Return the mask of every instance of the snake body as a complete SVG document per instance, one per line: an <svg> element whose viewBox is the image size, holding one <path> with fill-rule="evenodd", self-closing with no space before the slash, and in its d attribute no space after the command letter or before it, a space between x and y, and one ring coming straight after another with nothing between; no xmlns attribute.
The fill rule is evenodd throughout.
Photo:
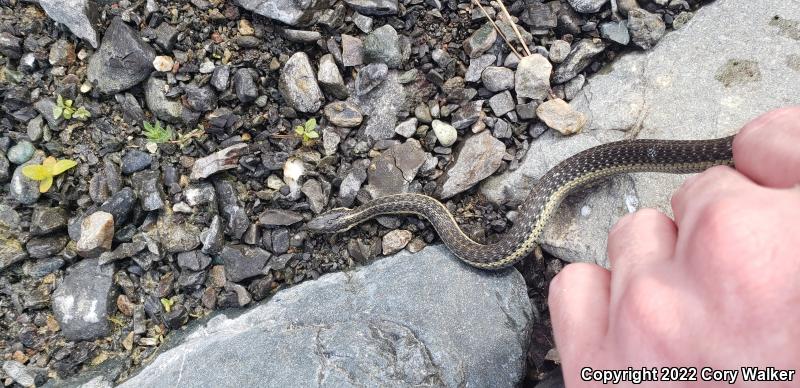
<svg viewBox="0 0 800 388"><path fill-rule="evenodd" d="M691 173L699 172L716 165L733 165L732 148L733 136L707 140L659 140L641 139L617 141L593 147L572 156L558 164L543 175L536 183L518 211L519 215L513 226L498 242L486 245L475 242L462 231L447 208L439 201L426 195L410 193L385 196L370 201L355 209L339 208L328 211L311 220L305 227L312 232L325 233L341 232L379 215L394 214L414 214L427 219L435 229L443 242L454 255L471 266L489 270L505 268L523 259L533 251L548 221L556 211L564 198L571 192L616 174L638 172Z"/></svg>

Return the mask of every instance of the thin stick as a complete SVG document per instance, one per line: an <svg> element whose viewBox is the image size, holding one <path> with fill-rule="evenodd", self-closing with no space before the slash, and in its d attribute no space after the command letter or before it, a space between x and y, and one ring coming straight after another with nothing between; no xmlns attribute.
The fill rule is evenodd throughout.
<svg viewBox="0 0 800 388"><path fill-rule="evenodd" d="M521 45L522 45L524 50L528 55L532 55L528 48L519 31L516 24L513 21L502 0L497 0L508 22L511 26L519 40Z"/></svg>
<svg viewBox="0 0 800 388"><path fill-rule="evenodd" d="M517 51L495 23L480 3L479 0L472 0L478 6L489 21L497 32L502 38L508 46L514 53L519 58L524 57Z"/></svg>

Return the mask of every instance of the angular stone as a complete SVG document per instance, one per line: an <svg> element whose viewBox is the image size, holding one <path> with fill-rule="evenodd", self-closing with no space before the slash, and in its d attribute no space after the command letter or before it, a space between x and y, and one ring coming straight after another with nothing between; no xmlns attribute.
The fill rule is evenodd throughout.
<svg viewBox="0 0 800 388"><path fill-rule="evenodd" d="M224 264L225 274L228 280L234 282L238 282L256 276L264 274L264 268L271 257L271 254L263 249L241 245L236 245L232 246L225 246L222 250L219 255Z"/></svg>
<svg viewBox="0 0 800 388"><path fill-rule="evenodd" d="M446 172L440 195L441 199L449 198L470 188L496 171L500 166L507 147L489 133L485 131L471 137L466 140L453 165Z"/></svg>
<svg viewBox="0 0 800 388"><path fill-rule="evenodd" d="M609 0L568 0L569 4L572 6L575 11L582 13L594 13L599 11Z"/></svg>
<svg viewBox="0 0 800 388"><path fill-rule="evenodd" d="M509 91L505 91L495 95L489 99L489 105L496 116L500 117L501 116L511 111L513 111L516 105L514 99L511 95Z"/></svg>
<svg viewBox="0 0 800 388"><path fill-rule="evenodd" d="M277 209L266 209L259 217L259 224L267 226L286 226L294 224L303 220L302 215L296 212L287 210Z"/></svg>
<svg viewBox="0 0 800 388"><path fill-rule="evenodd" d="M347 67L358 66L364 63L363 55L364 55L363 43L359 38L345 34L341 34L342 44L342 56L343 66Z"/></svg>
<svg viewBox="0 0 800 388"><path fill-rule="evenodd" d="M92 340L108 335L110 330L110 322L108 318L114 307L113 298L113 290L114 286L113 277L114 270L113 265L99 265L97 259L85 259L69 267L63 281L53 293L53 311L63 334L67 340L74 341Z"/></svg>
<svg viewBox="0 0 800 388"><path fill-rule="evenodd" d="M99 8L97 4L94 0L39 0L38 3L51 19L68 27L73 34L85 40L94 48L98 48L98 35L95 26L99 20Z"/></svg>
<svg viewBox="0 0 800 388"><path fill-rule="evenodd" d="M522 58L518 64L514 79L515 85L514 89L518 97L528 98L540 100L544 100L549 95L550 87L550 78L552 70L552 66L548 60L543 56L538 53Z"/></svg>
<svg viewBox="0 0 800 388"><path fill-rule="evenodd" d="M464 47L465 51L470 58L476 58L480 56L493 46L498 36L496 31L492 25L488 22L474 32L464 43Z"/></svg>
<svg viewBox="0 0 800 388"><path fill-rule="evenodd" d="M81 234L76 246L76 250L82 257L93 258L98 257L101 253L111 250L114 233L114 219L111 214L103 211L97 211L84 218L81 224Z"/></svg>
<svg viewBox="0 0 800 388"><path fill-rule="evenodd" d="M206 178L218 172L238 167L238 159L248 148L247 144L243 143L239 143L218 151L210 155L196 160L192 168L190 179L194 180L198 180Z"/></svg>
<svg viewBox="0 0 800 388"><path fill-rule="evenodd" d="M339 99L346 99L350 93L345 85L341 74L331 54L325 54L320 58L320 62L317 74L317 78L322 89L327 93Z"/></svg>
<svg viewBox="0 0 800 388"><path fill-rule="evenodd" d="M236 4L246 9L271 19L277 20L292 26L301 26L311 24L318 15L325 9L329 7L330 3L328 0L311 0L300 2L289 0L233 0Z"/></svg>
<svg viewBox="0 0 800 388"><path fill-rule="evenodd" d="M476 58L472 58L469 63L469 66L465 74L464 79L467 82L476 82L480 80L482 73L486 68L495 63L496 59L496 56L492 54L486 54L480 56Z"/></svg>
<svg viewBox="0 0 800 388"><path fill-rule="evenodd" d="M660 15L651 13L639 8L629 11L627 25L633 43L643 49L648 50L655 46L658 41L663 37L666 31L666 26Z"/></svg>
<svg viewBox="0 0 800 388"><path fill-rule="evenodd" d="M587 66L591 63L592 58L603 51L608 46L602 42L595 42L590 39L583 39L573 46L572 50L563 63L558 66L555 70L552 77L552 82L557 84L565 82L573 78Z"/></svg>
<svg viewBox="0 0 800 388"><path fill-rule="evenodd" d="M398 0L345 0L345 3L355 10L365 15L381 16L388 15L396 15L398 12Z"/></svg>
<svg viewBox="0 0 800 388"><path fill-rule="evenodd" d="M489 66L483 72L481 76L481 80L485 88L492 92L498 92L511 89L515 87L515 80L514 71L505 67Z"/></svg>
<svg viewBox="0 0 800 388"><path fill-rule="evenodd" d="M100 47L96 53L90 57L87 69L87 80L96 84L96 90L105 94L114 94L125 90L139 83L147 78L153 70L152 64L155 57L155 50L142 40L137 32L123 22L121 18L117 17L111 23L104 33L103 40Z"/></svg>
<svg viewBox="0 0 800 388"><path fill-rule="evenodd" d="M550 127L558 131L564 135L570 135L581 131L586 126L587 120L586 116L581 112L577 111L562 99L552 99L544 102L537 107L537 117Z"/></svg>
<svg viewBox="0 0 800 388"><path fill-rule="evenodd" d="M359 126L363 119L363 115L359 108L350 102L342 101L336 101L325 106L324 111L325 117L334 125L341 127L350 128Z"/></svg>
<svg viewBox="0 0 800 388"><path fill-rule="evenodd" d="M316 113L321 106L321 102L324 98L317 82L314 70L311 65L307 54L303 52L297 52L290 57L281 72L279 83L279 88L284 98L290 106L301 112L310 113Z"/></svg>
<svg viewBox="0 0 800 388"><path fill-rule="evenodd" d="M389 24L385 24L366 36L364 40L364 59L365 63L384 63L390 68L396 68L400 67L403 61L403 56L400 45L399 37L395 29Z"/></svg>

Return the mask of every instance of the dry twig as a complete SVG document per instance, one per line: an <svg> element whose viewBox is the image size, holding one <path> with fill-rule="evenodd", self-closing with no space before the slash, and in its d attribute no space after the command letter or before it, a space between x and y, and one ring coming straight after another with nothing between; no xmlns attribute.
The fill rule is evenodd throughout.
<svg viewBox="0 0 800 388"><path fill-rule="evenodd" d="M505 16L507 21L511 26L517 37L519 41L527 55L532 55L528 48L519 31L517 25L513 21L509 13L502 0L497 0Z"/></svg>

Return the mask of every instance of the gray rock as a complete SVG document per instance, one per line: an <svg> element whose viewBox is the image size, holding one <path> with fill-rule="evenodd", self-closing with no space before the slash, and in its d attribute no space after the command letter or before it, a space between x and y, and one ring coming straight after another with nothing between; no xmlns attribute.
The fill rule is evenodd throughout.
<svg viewBox="0 0 800 388"><path fill-rule="evenodd" d="M365 63L384 63L390 68L394 69L400 67L403 62L403 55L401 51L399 36L394 28L389 24L385 24L366 36L364 40L364 59Z"/></svg>
<svg viewBox="0 0 800 388"><path fill-rule="evenodd" d="M627 26L632 40L634 44L643 49L648 50L655 46L658 41L665 35L666 27L660 15L647 12L640 8L629 10Z"/></svg>
<svg viewBox="0 0 800 388"><path fill-rule="evenodd" d="M358 94L358 79L356 83L356 95L348 99L361 108L366 120L361 129L366 136L375 140L388 139L392 138L397 121L397 116L406 99L406 88L398 82L396 71L392 71L387 76L385 80L365 94ZM384 64L372 64L366 66L359 71L359 76L373 66L386 68Z"/></svg>
<svg viewBox="0 0 800 388"><path fill-rule="evenodd" d="M470 58L476 58L480 56L493 46L498 36L496 31L492 25L488 22L474 32L464 43L464 47L465 51Z"/></svg>
<svg viewBox="0 0 800 388"><path fill-rule="evenodd" d="M271 254L263 249L241 245L235 245L231 246L225 246L222 250L219 255L224 264L226 278L233 282L238 282L256 276L264 274L263 269L271 257Z"/></svg>
<svg viewBox="0 0 800 388"><path fill-rule="evenodd" d="M72 33L88 42L94 48L98 48L98 36L95 27L99 20L99 8L94 0L39 0L38 3L51 19L68 27Z"/></svg>
<svg viewBox="0 0 800 388"><path fill-rule="evenodd" d="M570 100L574 99L577 94L583 87L585 83L586 79L583 74L580 74L564 84L564 94L566 100Z"/></svg>
<svg viewBox="0 0 800 388"><path fill-rule="evenodd" d="M0 53L12 59L19 59L22 54L21 43L22 45L22 40L9 32L2 32L0 35Z"/></svg>
<svg viewBox="0 0 800 388"><path fill-rule="evenodd" d="M521 59L516 71L514 81L515 85L514 88L518 97L528 98L540 100L544 100L549 94L550 86L550 78L552 70L552 66L548 60L543 56L537 53Z"/></svg>
<svg viewBox="0 0 800 388"><path fill-rule="evenodd" d="M405 143L398 144L383 152L373 160L367 172L368 184L365 189L369 192L372 198L378 198L386 195L407 192L411 181L415 178L417 173L428 157L416 139L408 139Z"/></svg>
<svg viewBox="0 0 800 388"><path fill-rule="evenodd" d="M630 35L628 30L626 21L625 20L617 22L609 22L601 24L599 28L602 37L609 40L613 41L622 45L627 45L630 41Z"/></svg>
<svg viewBox="0 0 800 388"><path fill-rule="evenodd" d="M193 84L184 86L184 90L186 98L186 102L189 108L197 112L207 112L216 109L217 105L217 95L211 87L207 85L200 87Z"/></svg>
<svg viewBox="0 0 800 388"><path fill-rule="evenodd" d="M361 123L363 119L363 115L358 106L357 106L350 102L344 101L336 101L325 106L324 111L325 117L334 125L347 128L358 127Z"/></svg>
<svg viewBox="0 0 800 388"><path fill-rule="evenodd" d="M39 142L43 137L45 129L43 116L38 115L29 121L27 125L26 132L29 139L33 142ZM3 181L1 177L0 181ZM2 173L0 171L0 176Z"/></svg>
<svg viewBox="0 0 800 388"><path fill-rule="evenodd" d="M325 193L320 182L314 179L311 179L303 183L301 190L308 200L309 206L314 213L318 214L322 212L327 204L328 200L328 197Z"/></svg>
<svg viewBox="0 0 800 388"><path fill-rule="evenodd" d="M34 103L34 107L41 115L47 122L50 127L56 129L62 124L64 120L63 117L55 117L53 114L53 110L56 106L56 100L49 98L44 98Z"/></svg>
<svg viewBox="0 0 800 388"><path fill-rule="evenodd" d="M207 183L200 183L200 184L189 186L184 192L184 197L187 203L191 206L198 206L206 204L214 204L216 201L216 193L212 185Z"/></svg>
<svg viewBox="0 0 800 388"><path fill-rule="evenodd" d="M154 31L155 35L155 41L156 45L166 52L172 52L177 40L179 33L178 29L169 24L168 22L164 21L157 26Z"/></svg>
<svg viewBox="0 0 800 388"><path fill-rule="evenodd" d="M60 269L64 266L65 262L61 257L49 257L51 258L41 259L33 261L28 261L23 264L23 273L34 278L41 278Z"/></svg>
<svg viewBox="0 0 800 388"><path fill-rule="evenodd" d="M19 165L28 162L33 156L35 149L32 143L26 140L22 140L15 145L8 149L6 156L11 163Z"/></svg>
<svg viewBox="0 0 800 388"><path fill-rule="evenodd" d="M279 209L267 209L259 215L259 224L266 226L286 226L294 224L303 220L302 215L294 211Z"/></svg>
<svg viewBox="0 0 800 388"><path fill-rule="evenodd" d="M9 175L10 163L6 157L5 152L4 154L1 150L0 153L0 183L3 183L9 180Z"/></svg>
<svg viewBox="0 0 800 388"><path fill-rule="evenodd" d="M165 251L169 253L177 253L191 251L199 247L201 242L199 240L200 232L199 228L192 223L177 219L168 206L160 215L156 223L150 231L149 229L146 233L152 240L159 241Z"/></svg>
<svg viewBox="0 0 800 388"><path fill-rule="evenodd" d="M4 362L2 368L6 375L22 387L35 387L35 377L33 373L31 373L25 365L17 361L9 360Z"/></svg>
<svg viewBox="0 0 800 388"><path fill-rule="evenodd" d="M489 99L488 103L495 115L499 117L509 112L514 110L516 105L513 96L507 91L500 93L496 94Z"/></svg>
<svg viewBox="0 0 800 388"><path fill-rule="evenodd" d="M259 95L256 83L256 75L254 70L247 68L240 68L235 73L232 80L235 93L240 101L244 103L248 103L254 101Z"/></svg>
<svg viewBox="0 0 800 388"><path fill-rule="evenodd" d="M786 2L774 0L756 3L732 0L722 0L703 6L686 26L665 36L652 51L627 54L618 59L609 73L596 73L571 103L575 109L587 115L589 121L583 132L566 138L550 130L534 141L517 170L490 178L481 186L481 192L492 202L517 204L524 200L534 181L557 163L574 154L595 145L631 137L620 129L641 128L636 138L709 139L733 134L746 123L766 111L787 105L787 101L798 101L795 85L800 84L800 74L779 66L760 66L766 62L786 60L775 57L775 53L789 52L797 45L794 40L774 39L775 27L758 21L769 20L777 14L788 19L800 20L800 9ZM618 176L581 194L569 197L545 229L543 247L558 257L571 261L587 261L607 265L606 244L608 231L621 216L640 208L656 208L671 215L670 197L685 180L685 176L653 173ZM738 58L758 58L761 80L729 88L713 77L730 58L707 50L718 44L719 36L726 36L726 52L737 53ZM675 73L675 69L692 69L692 71ZM754 39L764 44L752 45Z"/></svg>
<svg viewBox="0 0 800 388"><path fill-rule="evenodd" d="M215 89L222 92L226 90L229 86L230 82L230 70L229 66L225 65L216 67L213 72L211 78L209 82ZM247 95L247 93L244 94Z"/></svg>
<svg viewBox="0 0 800 388"><path fill-rule="evenodd" d="M126 175L127 175L149 168L152 162L152 156L148 153L135 149L128 149L122 158L121 162L121 172Z"/></svg>
<svg viewBox="0 0 800 388"><path fill-rule="evenodd" d="M569 4L572 6L575 11L582 13L594 13L599 11L609 0L568 0Z"/></svg>
<svg viewBox="0 0 800 388"><path fill-rule="evenodd" d="M105 31L101 45L97 52L90 57L87 68L87 80L96 84L96 90L105 94L113 94L118 93L136 85L147 78L153 71L153 61L156 55L154 49L142 40L137 32L123 22L121 18L116 17Z"/></svg>
<svg viewBox="0 0 800 388"><path fill-rule="evenodd" d="M63 229L66 227L68 218L66 210L60 207L35 207L31 219L31 223L30 230L31 234L36 236L49 234Z"/></svg>
<svg viewBox="0 0 800 388"><path fill-rule="evenodd" d="M512 129L510 124L506 121L502 119L497 119L492 128L492 133L495 138L502 139L506 139L511 138L512 134Z"/></svg>
<svg viewBox="0 0 800 388"><path fill-rule="evenodd" d="M365 15L381 16L386 15L396 15L398 12L398 0L345 0L345 3L355 10Z"/></svg>
<svg viewBox="0 0 800 388"><path fill-rule="evenodd" d="M370 159L361 159L354 162L351 169L346 174L342 180L339 189L339 200L341 206L348 207L352 205L359 190L360 190L363 183L367 178L367 169L370 164Z"/></svg>
<svg viewBox="0 0 800 388"><path fill-rule="evenodd" d="M135 173L131 176L131 182L135 189L140 202L141 206L144 211L151 211L163 209L165 206L165 195L161 181L160 171L148 170Z"/></svg>
<svg viewBox="0 0 800 388"><path fill-rule="evenodd" d="M284 29L283 34L287 40L294 42L301 43L313 43L322 38L322 35L317 31L302 30L288 29Z"/></svg>
<svg viewBox="0 0 800 388"><path fill-rule="evenodd" d="M12 197L21 204L28 205L35 204L41 194L39 191L39 182L29 179L22 174L22 169L25 165L38 163L41 162L32 160L14 169L9 187L9 191Z"/></svg>
<svg viewBox="0 0 800 388"><path fill-rule="evenodd" d="M317 78L322 89L327 93L339 99L345 99L349 96L349 92L346 86L333 57L331 54L325 54L320 58L320 62L317 74Z"/></svg>
<svg viewBox="0 0 800 388"><path fill-rule="evenodd" d="M345 34L341 34L342 44L342 58L343 66L347 67L358 66L364 64L364 50L363 43L359 38Z"/></svg>
<svg viewBox="0 0 800 388"><path fill-rule="evenodd" d="M461 104L457 110L451 115L451 125L457 129L464 129L472 125L481 118L484 100L476 100L476 101L472 101Z"/></svg>
<svg viewBox="0 0 800 388"><path fill-rule="evenodd" d="M219 215L215 215L212 220L208 228L203 231L200 237L202 245L202 252L208 254L216 254L222 251L224 240L224 228L221 217Z"/></svg>
<svg viewBox="0 0 800 388"><path fill-rule="evenodd" d="M289 105L300 112L311 113L317 112L321 106L321 102L324 98L317 82L315 74L310 62L307 54L303 52L297 52L291 56L281 71L279 83L279 88L284 98Z"/></svg>
<svg viewBox="0 0 800 388"><path fill-rule="evenodd" d="M550 46L548 53L548 57L551 62L558 64L562 63L567 57L571 51L571 47L570 43L563 40L555 40Z"/></svg>
<svg viewBox="0 0 800 388"><path fill-rule="evenodd" d="M311 24L314 20L324 9L328 8L330 4L328 0L310 0L301 2L290 0L234 0L236 4L246 9L271 19L277 20L292 26L301 26Z"/></svg>
<svg viewBox="0 0 800 388"><path fill-rule="evenodd" d="M186 340L161 354L145 369L121 385L125 387L186 384L190 386L208 385L244 386L263 385L266 380L273 386L477 386L516 386L523 381L532 314L523 279L516 270L490 274L471 269L457 261L444 247L434 245L416 254L401 253L347 273L328 274L315 281L309 281L280 292L268 302L257 306L233 319L221 314L187 336ZM217 368L230 359L239 360L227 368ZM453 321L467 329L453 331Z"/></svg>
<svg viewBox="0 0 800 388"><path fill-rule="evenodd" d="M352 16L353 22L362 32L367 33L372 32L373 23L373 19L367 16L361 14L356 11Z"/></svg>
<svg viewBox="0 0 800 388"><path fill-rule="evenodd" d="M481 76L481 80L485 88L492 92L498 92L514 88L514 71L504 67L488 66L483 72Z"/></svg>
<svg viewBox="0 0 800 388"><path fill-rule="evenodd" d="M118 103L123 114L123 119L130 125L140 126L145 118L145 114L138 101L131 93L120 93L115 95L115 101Z"/></svg>
<svg viewBox="0 0 800 388"><path fill-rule="evenodd" d="M165 80L158 78L154 75L149 78L146 83L144 88L145 94L145 101L150 111L160 120L175 124L180 123L186 123L188 124L196 122L199 118L199 113L193 111L184 107L179 99L169 99L164 91L167 84Z"/></svg>
<svg viewBox="0 0 800 388"><path fill-rule="evenodd" d="M467 139L458 155L454 164L447 171L442 186L440 198L445 199L453 196L470 188L493 173L500 167L506 148L504 144L487 132L482 132Z"/></svg>
<svg viewBox="0 0 800 388"><path fill-rule="evenodd" d="M552 82L557 84L565 82L573 78L591 63L592 58L603 51L607 47L605 43L601 42L595 42L590 39L583 39L573 46L572 50L563 63L558 66L553 73Z"/></svg>
<svg viewBox="0 0 800 388"><path fill-rule="evenodd" d="M672 27L677 30L681 28L692 19L693 14L692 12L684 11L677 15L674 19L672 23ZM24 60L24 55L23 58Z"/></svg>
<svg viewBox="0 0 800 388"><path fill-rule="evenodd" d="M109 213L113 216L115 222L115 226L118 227L125 225L128 220L129 216L135 205L137 197L133 189L126 187L115 193L106 201L100 206L100 210Z"/></svg>
<svg viewBox="0 0 800 388"><path fill-rule="evenodd" d="M412 117L398 124L395 128L395 133L407 138L413 137L416 132L418 119Z"/></svg>
<svg viewBox="0 0 800 388"><path fill-rule="evenodd" d="M467 82L476 82L480 80L482 73L486 68L495 63L496 59L496 56L492 54L486 54L470 60L468 69L463 79Z"/></svg>
<svg viewBox="0 0 800 388"><path fill-rule="evenodd" d="M278 228L273 231L271 237L272 250L276 255L280 255L286 253L290 245L289 242L289 230L285 228Z"/></svg>
<svg viewBox="0 0 800 388"><path fill-rule="evenodd" d="M557 9L556 7L552 7L548 4L538 3L535 2L530 4L524 12L520 16L520 20L524 23L532 27L532 33L539 35L544 35L548 34L550 29L556 28L558 26Z"/></svg>
<svg viewBox="0 0 800 388"><path fill-rule="evenodd" d="M218 172L230 169L237 168L239 158L248 148L247 144L243 143L239 143L218 151L202 158L196 160L193 166L189 177L193 180L204 179Z"/></svg>
<svg viewBox="0 0 800 388"><path fill-rule="evenodd" d="M26 244L26 249L31 257L41 259L49 257L58 254L67 245L69 238L63 235L50 235L46 236L39 236L31 238Z"/></svg>
<svg viewBox="0 0 800 388"><path fill-rule="evenodd" d="M114 287L113 278L114 269L112 264L100 266L97 259L87 259L70 266L63 281L54 292L52 297L53 303L52 307L56 318L66 339L72 341L91 340L108 335L110 331L110 322L108 318L114 308L113 297L113 291Z"/></svg>
<svg viewBox="0 0 800 388"><path fill-rule="evenodd" d="M381 63L366 65L360 70L358 72L355 82L355 91L357 96L362 96L371 92L376 87L382 83L388 76L388 65Z"/></svg>
<svg viewBox="0 0 800 388"><path fill-rule="evenodd" d="M538 106L539 102L535 100L524 104L518 104L515 109L516 112L519 118L523 120L530 120L536 117L536 109Z"/></svg>
<svg viewBox="0 0 800 388"><path fill-rule="evenodd" d="M192 271L199 271L203 270L209 266L212 260L211 257L197 250L192 251L177 253L177 262L179 267L191 270Z"/></svg>
<svg viewBox="0 0 800 388"><path fill-rule="evenodd" d="M54 66L70 66L76 61L75 48L73 44L63 39L59 39L51 45L48 58L49 63Z"/></svg>

